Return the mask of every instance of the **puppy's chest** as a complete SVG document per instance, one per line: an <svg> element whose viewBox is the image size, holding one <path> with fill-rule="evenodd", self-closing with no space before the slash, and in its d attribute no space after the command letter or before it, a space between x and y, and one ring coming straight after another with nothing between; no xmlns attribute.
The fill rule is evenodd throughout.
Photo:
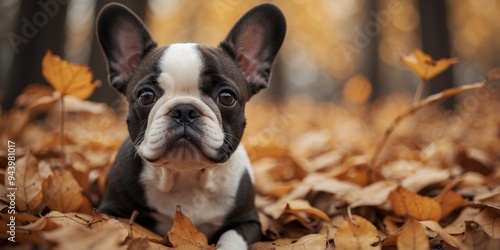
<svg viewBox="0 0 500 250"><path fill-rule="evenodd" d="M193 174L194 173L173 173L165 169L154 168L146 166L141 175L141 180L145 188L145 194L148 205L158 212L153 215L158 222L156 229L157 233L164 234L171 228L175 214L177 206L180 206L183 214L189 217L198 230L204 233L209 237L223 224L228 214L234 206L239 183L242 173L240 169L233 169L233 171L223 171L226 169L207 170Z"/></svg>

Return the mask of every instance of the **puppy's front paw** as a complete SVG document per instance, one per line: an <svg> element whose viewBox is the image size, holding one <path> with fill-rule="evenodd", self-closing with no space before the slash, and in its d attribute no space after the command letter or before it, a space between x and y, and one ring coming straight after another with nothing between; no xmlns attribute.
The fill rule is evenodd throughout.
<svg viewBox="0 0 500 250"><path fill-rule="evenodd" d="M221 250L243 250L248 249L248 246L246 242L241 235L234 230L230 230L222 234L222 235L219 239L216 246L216 249Z"/></svg>

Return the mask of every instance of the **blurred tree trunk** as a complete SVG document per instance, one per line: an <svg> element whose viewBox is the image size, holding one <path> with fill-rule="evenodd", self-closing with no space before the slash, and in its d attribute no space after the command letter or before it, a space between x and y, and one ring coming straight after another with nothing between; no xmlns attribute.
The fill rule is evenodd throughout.
<svg viewBox="0 0 500 250"><path fill-rule="evenodd" d="M451 50L450 46L449 33L447 22L447 16L446 1L424 0L419 1L420 9L420 15L422 31L422 37L423 51L430 55L435 59L445 58L449 58ZM428 95L436 93L452 87L454 86L453 72L451 68L450 68L427 82L428 87L426 87ZM449 100L443 103L443 106L449 109L454 107L455 98L450 98Z"/></svg>
<svg viewBox="0 0 500 250"><path fill-rule="evenodd" d="M111 105L115 109L121 109L120 100L121 95L110 86L108 79L107 65L105 63L105 59L98 42L95 30L94 29L89 65L94 74L94 79L101 80L102 82L102 86L96 89L90 99L91 100L99 102L105 102ZM118 1L108 0L98 0L95 7L96 18L102 8L107 4L113 2L117 2L126 6L132 10L144 21L146 16L147 5L147 1L125 0Z"/></svg>
<svg viewBox="0 0 500 250"><path fill-rule="evenodd" d="M363 55L363 63L361 67L361 74L365 75L370 81L372 85L372 92L371 101L375 100L383 94L384 86L381 86L379 80L379 60L378 47L381 30L382 29L381 25L372 13L377 13L380 6L380 1L376 0L371 1L365 1L365 16L368 18L364 21L365 25L361 27L363 32L370 39L368 45L364 48Z"/></svg>
<svg viewBox="0 0 500 250"><path fill-rule="evenodd" d="M32 83L46 83L41 71L41 63L46 51L50 49L54 54L63 56L64 50L65 27L67 4L58 4L57 1L53 1L54 5L47 10L41 7L37 1L21 1L17 21L12 32L9 33L12 47L15 53L11 68L11 72L7 76L7 80L4 91L3 108L8 109L12 107L16 98L26 86Z"/></svg>

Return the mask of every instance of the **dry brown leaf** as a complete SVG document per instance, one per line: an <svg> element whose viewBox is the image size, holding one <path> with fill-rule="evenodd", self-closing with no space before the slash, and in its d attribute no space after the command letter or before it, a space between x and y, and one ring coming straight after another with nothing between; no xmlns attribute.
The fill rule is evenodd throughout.
<svg viewBox="0 0 500 250"><path fill-rule="evenodd" d="M53 175L49 178L46 186L44 189L44 196L49 208L54 211L59 211L64 213L69 212L77 211L82 205L84 201L84 197L82 193L82 189L69 170L61 169L54 169Z"/></svg>
<svg viewBox="0 0 500 250"><path fill-rule="evenodd" d="M402 187L398 187L397 189L391 192L388 199L391 203L392 208L395 214L401 216L411 215L413 217L418 220L431 220L438 221L441 217L442 212L439 203L432 199L428 197L421 196Z"/></svg>
<svg viewBox="0 0 500 250"><path fill-rule="evenodd" d="M299 240L293 239L279 239L275 241L271 242L258 242L253 244L248 248L251 250L299 250L304 249L302 250L315 249L325 249L327 242L326 236L321 234L310 234L297 239Z"/></svg>
<svg viewBox="0 0 500 250"><path fill-rule="evenodd" d="M481 230L480 226L475 223L467 222L466 225L466 229L463 246L461 250L497 250L500 243L500 239L493 239L488 236L483 230Z"/></svg>
<svg viewBox="0 0 500 250"><path fill-rule="evenodd" d="M417 192L430 185L440 183L446 180L450 177L450 172L446 170L434 168L420 168L417 172L412 174L406 178L401 181L401 186L413 192Z"/></svg>
<svg viewBox="0 0 500 250"><path fill-rule="evenodd" d="M436 75L442 72L447 69L452 65L460 61L456 58L446 58L440 59L436 61L429 55L425 53L419 49L415 49L412 53L406 56L402 56L401 61L420 78L424 80L427 80L432 78Z"/></svg>
<svg viewBox="0 0 500 250"><path fill-rule="evenodd" d="M487 208L483 210L472 220L475 222L479 224L486 233L487 234L494 239L500 239L500 210L491 208Z"/></svg>
<svg viewBox="0 0 500 250"><path fill-rule="evenodd" d="M88 98L99 84L98 82L93 83L92 81L93 75L89 68L84 65L80 65L72 64L66 61L62 60L59 56L52 54L50 50L48 50L43 59L42 64L42 73L46 80L63 96L70 95L83 100Z"/></svg>
<svg viewBox="0 0 500 250"><path fill-rule="evenodd" d="M457 209L465 206L468 204L466 200L461 196L455 192L449 190L441 194L434 198L434 200L438 202L441 208L442 214L441 213L441 218L443 218L447 216L452 212Z"/></svg>
<svg viewBox="0 0 500 250"><path fill-rule="evenodd" d="M15 192L16 206L19 211L30 211L38 209L42 205L43 197L42 186L47 177L42 174L40 174L38 161L35 156L28 152L28 153L21 157L16 162L15 181L13 182L17 188ZM9 183L8 176L7 174L5 177L5 183Z"/></svg>
<svg viewBox="0 0 500 250"><path fill-rule="evenodd" d="M191 249L195 250L206 249L215 249L215 245L209 245L207 238L204 234L198 231L192 223L190 219L182 214L180 206L177 209L172 227L167 234L169 242L171 242L174 248L187 250Z"/></svg>
<svg viewBox="0 0 500 250"><path fill-rule="evenodd" d="M362 217L353 214L353 221L346 219L340 227L335 233L334 238L336 249L381 249L380 242L380 238L377 229L367 220Z"/></svg>
<svg viewBox="0 0 500 250"><path fill-rule="evenodd" d="M351 208L362 206L376 206L384 203L391 192L398 187L397 182L391 181L379 181L365 187L360 191L355 190L344 197L343 198L349 203Z"/></svg>
<svg viewBox="0 0 500 250"><path fill-rule="evenodd" d="M458 217L450 224L444 228L447 233L454 235L462 234L465 233L466 229L466 221L472 221L476 215L480 214L480 209L477 208L467 207L462 210L462 211Z"/></svg>
<svg viewBox="0 0 500 250"><path fill-rule="evenodd" d="M430 249L429 246L429 240L425 232L425 227L421 224L411 217L408 218L404 226L398 235L397 244L398 249L413 250L426 250Z"/></svg>
<svg viewBox="0 0 500 250"><path fill-rule="evenodd" d="M123 240L119 233L118 235L115 229L111 228L103 228L99 230L89 230L84 227L73 227L62 227L42 234L45 239L58 244L54 249L59 249L63 250L70 249L95 249L97 245L99 249L126 249L126 246L121 244Z"/></svg>
<svg viewBox="0 0 500 250"><path fill-rule="evenodd" d="M318 209L311 206L308 200L293 200L287 202L287 207L286 205L285 213L293 214L294 215L298 216L302 213L308 214L326 221L328 221L331 219L324 212Z"/></svg>
<svg viewBox="0 0 500 250"><path fill-rule="evenodd" d="M462 244L461 243L461 237L452 236L441 227L437 222L433 221L420 221L420 223L424 225L428 228L436 233L445 241L450 245L457 248L460 248Z"/></svg>

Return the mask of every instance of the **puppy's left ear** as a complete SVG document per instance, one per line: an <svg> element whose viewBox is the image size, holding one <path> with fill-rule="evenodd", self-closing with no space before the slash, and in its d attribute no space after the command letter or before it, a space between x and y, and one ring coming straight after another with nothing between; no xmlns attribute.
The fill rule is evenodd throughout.
<svg viewBox="0 0 500 250"><path fill-rule="evenodd" d="M238 64L250 86L251 93L252 95L269 86L269 78L272 65L285 37L286 29L286 21L282 12L275 6L271 4L263 4L253 8L249 11L236 23L223 42L219 46L230 53Z"/></svg>

